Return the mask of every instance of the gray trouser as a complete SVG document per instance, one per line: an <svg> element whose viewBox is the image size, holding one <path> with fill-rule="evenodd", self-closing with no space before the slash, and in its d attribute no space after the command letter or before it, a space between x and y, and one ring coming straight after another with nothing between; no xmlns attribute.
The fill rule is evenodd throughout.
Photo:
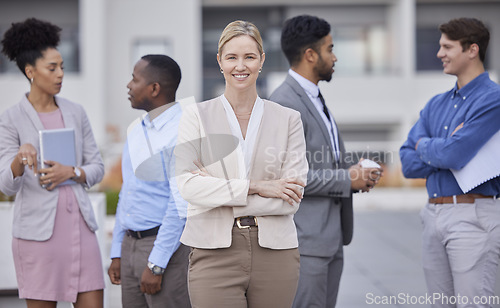
<svg viewBox="0 0 500 308"><path fill-rule="evenodd" d="M295 299L293 304L293 308L307 308L312 307L331 308L335 307L337 298L341 275L343 268L343 247L341 242L339 248L333 257L321 257L302 255L300 257L300 275L298 287Z"/></svg>
<svg viewBox="0 0 500 308"><path fill-rule="evenodd" d="M498 302L498 297L494 296L495 283L498 263L500 256L500 200L488 199L477 199L475 204L429 204L420 212L423 224L423 249L422 254L425 277L430 296L436 298L433 302L433 307L489 307Z"/></svg>
<svg viewBox="0 0 500 308"><path fill-rule="evenodd" d="M140 290L141 277L143 272L147 265L149 255L153 247L156 236L152 236L140 239L136 239L125 235L122 243L121 260L121 268L122 304L124 308L155 308L159 307L166 308L172 307L177 308L189 308L190 306L187 284L187 277L188 261L190 249L186 246L181 244L177 251L172 255L162 279L161 291L153 295L144 294Z"/></svg>

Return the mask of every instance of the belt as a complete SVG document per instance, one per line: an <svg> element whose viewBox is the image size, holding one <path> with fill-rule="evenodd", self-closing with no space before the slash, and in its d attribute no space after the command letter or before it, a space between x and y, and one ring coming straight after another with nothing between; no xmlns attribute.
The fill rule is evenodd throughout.
<svg viewBox="0 0 500 308"><path fill-rule="evenodd" d="M477 199L481 199L490 198L494 200L495 196L488 196L480 194L462 194L464 195L449 196L443 197L431 198L429 199L429 203L436 204L447 204L462 203L466 203L470 204L475 203L476 198Z"/></svg>
<svg viewBox="0 0 500 308"><path fill-rule="evenodd" d="M235 218L234 222L233 227L237 227L241 229L249 228L252 227L256 227L258 226L257 222L257 218L254 216L243 216L245 217L241 217Z"/></svg>
<svg viewBox="0 0 500 308"><path fill-rule="evenodd" d="M140 239L151 236L157 235L160 226L158 226L147 230L139 231L127 230L125 231L128 236L138 239Z"/></svg>

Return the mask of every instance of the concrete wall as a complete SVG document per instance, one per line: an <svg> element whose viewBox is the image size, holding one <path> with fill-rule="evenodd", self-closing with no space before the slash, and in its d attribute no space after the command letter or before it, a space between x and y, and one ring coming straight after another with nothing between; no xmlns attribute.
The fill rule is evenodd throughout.
<svg viewBox="0 0 500 308"><path fill-rule="evenodd" d="M47 20L59 25L68 24L78 25L80 30L80 73L66 73L62 90L60 95L83 105L89 117L99 146L106 152L108 144L114 142L106 130L108 125L115 126L120 138L124 137L127 126L140 113L131 109L127 96L126 85L130 79L135 59L133 53L134 43L140 39L165 40L169 45L170 56L176 60L181 67L183 76L178 93L178 98L193 96L199 97L201 90L201 53L199 47L201 43L201 5L198 0L180 1L163 1L147 0L143 1L121 0L102 1L98 0L49 0L45 1L29 0L20 1L0 1L0 22L3 26L30 17L35 17ZM0 112L17 103L25 92L29 91L29 83L20 71L0 75Z"/></svg>
<svg viewBox="0 0 500 308"><path fill-rule="evenodd" d="M104 40L101 33L103 27L102 18L104 14L102 10L101 1L97 0L66 1L60 0L39 1L33 0L25 0L21 1L1 1L0 6L0 20L5 24L21 21L29 17L34 17L50 21L61 26L68 24L79 24L80 30L80 73L66 73L64 78L63 85L60 95L78 103L84 106L88 115L97 140L100 145L104 139L104 129L105 125L104 116L104 75L102 74L104 58ZM0 112L17 103L25 92L29 92L29 83L20 71L0 75L0 92L2 96L0 103Z"/></svg>

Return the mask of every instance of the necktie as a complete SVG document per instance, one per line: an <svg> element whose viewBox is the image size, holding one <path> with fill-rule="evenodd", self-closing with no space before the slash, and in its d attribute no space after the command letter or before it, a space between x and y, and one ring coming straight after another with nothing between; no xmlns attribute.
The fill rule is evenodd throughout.
<svg viewBox="0 0 500 308"><path fill-rule="evenodd" d="M320 91L318 95L318 96L321 102L323 107L323 111L325 114L328 120L331 122L330 116L327 108L326 105L325 101Z"/></svg>
<svg viewBox="0 0 500 308"><path fill-rule="evenodd" d="M320 91L318 95L323 107L323 111L325 114L328 120L331 124L332 125L331 129L332 129L334 124L332 122L324 99ZM335 135L333 137L333 141L334 151L335 157L338 162L339 158L339 152L338 154L339 149L337 148L337 144L336 140ZM333 130L332 130L332 134L334 134L333 132Z"/></svg>

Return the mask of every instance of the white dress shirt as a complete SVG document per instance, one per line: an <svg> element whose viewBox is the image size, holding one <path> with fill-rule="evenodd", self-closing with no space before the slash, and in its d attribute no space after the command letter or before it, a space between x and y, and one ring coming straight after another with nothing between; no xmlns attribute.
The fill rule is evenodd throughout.
<svg viewBox="0 0 500 308"><path fill-rule="evenodd" d="M245 138L243 138L240 125L237 119L233 109L226 97L222 93L221 98L226 114L232 134L239 139L239 147L237 148L239 159L239 174L241 179L247 179L251 168L251 162L253 151L264 110L264 104L261 98L257 97L252 110Z"/></svg>
<svg viewBox="0 0 500 308"><path fill-rule="evenodd" d="M291 69L287 72L297 81L304 90L315 107L320 115L326 127L329 134L332 147L334 150L335 157L338 162L339 158L338 135L337 127L334 119L332 115L328 109L331 121L327 118L324 112L323 105L319 97L319 87L315 84L309 80L305 78Z"/></svg>

